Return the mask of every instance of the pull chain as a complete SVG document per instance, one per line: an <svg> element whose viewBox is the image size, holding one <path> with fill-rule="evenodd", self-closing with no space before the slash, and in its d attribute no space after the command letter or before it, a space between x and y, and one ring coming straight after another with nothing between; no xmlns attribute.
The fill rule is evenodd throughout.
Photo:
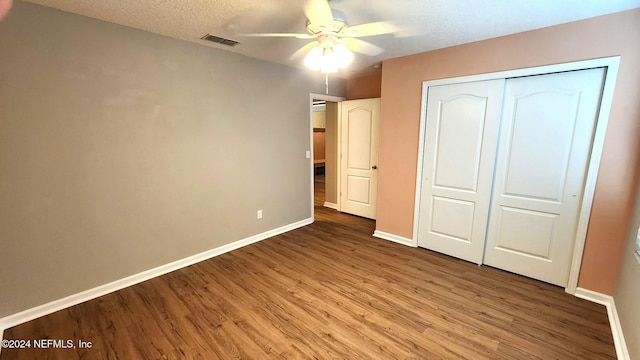
<svg viewBox="0 0 640 360"><path fill-rule="evenodd" d="M329 88L328 73L325 73L325 81L326 93L328 96L329 92Z"/></svg>

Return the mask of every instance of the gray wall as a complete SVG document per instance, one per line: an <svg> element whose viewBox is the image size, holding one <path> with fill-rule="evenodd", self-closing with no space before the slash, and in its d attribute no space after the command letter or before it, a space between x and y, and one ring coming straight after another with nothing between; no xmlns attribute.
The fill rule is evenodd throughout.
<svg viewBox="0 0 640 360"><path fill-rule="evenodd" d="M631 359L640 359L640 262L634 255L636 239L640 225L640 190L637 197L630 230L623 256L621 268L614 296L616 306Z"/></svg>
<svg viewBox="0 0 640 360"><path fill-rule="evenodd" d="M324 80L322 76L194 44L18 1L0 29L0 318L5 316L213 248L310 217L310 165L304 154L309 148L309 92L324 93ZM333 95L344 96L344 82L332 79ZM255 219L258 208L265 212L262 220Z"/></svg>

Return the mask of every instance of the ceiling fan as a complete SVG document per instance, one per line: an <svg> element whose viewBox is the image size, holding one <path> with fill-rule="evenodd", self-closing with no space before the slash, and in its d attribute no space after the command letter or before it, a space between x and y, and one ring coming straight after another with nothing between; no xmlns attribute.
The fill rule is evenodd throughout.
<svg viewBox="0 0 640 360"><path fill-rule="evenodd" d="M263 33L245 34L246 36L265 37L286 37L302 39L315 39L294 53L290 58L297 58L306 53L304 64L311 69L325 73L337 72L339 68L343 68L349 65L354 57L353 52L371 56L380 55L384 50L378 46L358 38L397 32L401 29L389 22L375 22L357 25L349 26L347 16L340 11L331 8L327 0L306 0L304 11L307 18L306 26L308 34L290 33Z"/></svg>

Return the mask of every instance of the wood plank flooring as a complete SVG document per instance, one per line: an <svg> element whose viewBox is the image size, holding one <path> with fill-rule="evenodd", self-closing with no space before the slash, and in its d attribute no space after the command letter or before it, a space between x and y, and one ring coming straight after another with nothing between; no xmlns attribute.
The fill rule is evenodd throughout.
<svg viewBox="0 0 640 360"><path fill-rule="evenodd" d="M616 359L605 307L566 294L563 289L485 266L481 267L422 249L411 248L372 237L375 222L316 206L316 222L312 225L266 240L4 331L4 339L65 339L91 341L91 349L2 349L1 359L380 359ZM324 203L322 184L317 182L320 199L315 205Z"/></svg>

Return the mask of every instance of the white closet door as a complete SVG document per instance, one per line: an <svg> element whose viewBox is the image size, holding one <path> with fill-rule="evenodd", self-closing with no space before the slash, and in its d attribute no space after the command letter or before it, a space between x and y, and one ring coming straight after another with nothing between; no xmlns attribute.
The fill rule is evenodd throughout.
<svg viewBox="0 0 640 360"><path fill-rule="evenodd" d="M419 246L480 264L482 260L488 216L489 204L499 125L504 79L429 87L428 92L426 118L426 130L418 239Z"/></svg>
<svg viewBox="0 0 640 360"><path fill-rule="evenodd" d="M510 79L506 82L503 113L499 144L485 257L486 264L565 287L567 282L574 239L591 149L593 134L599 106L604 73L603 69L586 70Z"/></svg>

